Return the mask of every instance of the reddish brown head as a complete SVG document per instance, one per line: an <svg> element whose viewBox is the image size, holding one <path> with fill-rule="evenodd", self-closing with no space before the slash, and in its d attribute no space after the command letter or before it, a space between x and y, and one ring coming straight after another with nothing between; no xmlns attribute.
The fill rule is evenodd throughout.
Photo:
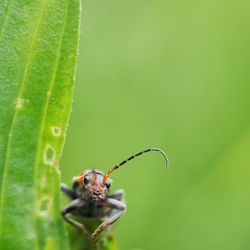
<svg viewBox="0 0 250 250"><path fill-rule="evenodd" d="M143 150L134 155L131 156L117 165L116 165L112 168L105 175L103 172L96 170L87 170L82 173L79 177L74 178L74 182L81 184L82 188L83 188L84 196L86 199L90 199L96 201L100 200L104 200L106 197L109 189L111 185L111 181L108 177L122 166L131 160L136 158L141 155L145 153L154 151L158 152L162 154L165 160L166 165L166 169L167 169L168 163L168 158L164 151L158 148L149 148L144 150Z"/></svg>
<svg viewBox="0 0 250 250"><path fill-rule="evenodd" d="M84 191L86 196L92 200L96 201L99 200L104 200L106 197L109 189L111 185L111 180L107 178L107 175L100 171L96 170L86 170L78 177L74 178L74 182L75 181L82 185Z"/></svg>

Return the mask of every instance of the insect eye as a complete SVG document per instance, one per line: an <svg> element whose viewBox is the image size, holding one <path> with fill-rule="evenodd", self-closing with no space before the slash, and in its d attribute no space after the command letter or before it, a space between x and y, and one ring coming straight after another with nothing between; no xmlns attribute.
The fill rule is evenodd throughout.
<svg viewBox="0 0 250 250"><path fill-rule="evenodd" d="M110 182L106 182L105 185L107 188L108 190L110 188L111 184Z"/></svg>
<svg viewBox="0 0 250 250"><path fill-rule="evenodd" d="M90 183L90 178L89 177L85 177L83 181L85 185L86 185Z"/></svg>

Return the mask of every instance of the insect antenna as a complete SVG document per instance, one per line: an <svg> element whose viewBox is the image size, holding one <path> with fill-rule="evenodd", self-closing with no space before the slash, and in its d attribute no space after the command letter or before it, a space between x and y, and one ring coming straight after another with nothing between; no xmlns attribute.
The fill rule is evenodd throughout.
<svg viewBox="0 0 250 250"><path fill-rule="evenodd" d="M136 154L131 156L125 160L118 164L116 166L109 170L104 179L105 182L106 180L110 174L111 174L120 168L120 167L128 162L133 159L143 154L148 152L155 151L160 152L164 157L166 164L166 168L167 170L169 160L168 159L168 158L165 152L158 148L148 148L150 149L143 150Z"/></svg>

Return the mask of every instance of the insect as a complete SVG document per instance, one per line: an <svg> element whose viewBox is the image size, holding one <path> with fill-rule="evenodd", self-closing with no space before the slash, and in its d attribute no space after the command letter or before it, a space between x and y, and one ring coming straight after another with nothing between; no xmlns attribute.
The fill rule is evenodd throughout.
<svg viewBox="0 0 250 250"><path fill-rule="evenodd" d="M153 151L159 152L164 156L166 163L166 168L167 170L168 160L167 156L161 149L155 148L148 148L150 149L143 150L138 153L133 155L111 169L105 174L98 170L86 170L77 177L73 178L72 190L64 184L61 184L61 190L71 201L62 211L61 213L64 219L79 230L91 241L95 243L97 235L98 235L108 227L118 220L123 214L125 212L126 206L122 201L123 195L124 194L123 190L119 190L113 193L109 192L111 185L111 181L109 176L129 161L145 153ZM87 229L83 224L72 218L72 216L80 218L92 218L100 220L101 223L92 234Z"/></svg>

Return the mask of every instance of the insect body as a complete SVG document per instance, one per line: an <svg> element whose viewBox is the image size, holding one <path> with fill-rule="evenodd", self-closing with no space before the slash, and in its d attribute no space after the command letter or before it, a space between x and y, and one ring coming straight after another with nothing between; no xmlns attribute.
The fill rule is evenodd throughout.
<svg viewBox="0 0 250 250"><path fill-rule="evenodd" d="M97 170L86 170L77 177L73 178L73 185L72 189L68 188L65 184L61 184L61 190L71 201L61 212L65 220L78 229L91 241L96 242L96 236L119 219L125 211L126 205L122 201L123 191L119 190L113 193L108 193L111 186L111 181L109 176L127 162L145 153L152 151L158 151L164 156L166 163L166 167L167 169L168 159L165 153L161 149L151 148L142 151L128 158L108 171L107 175ZM87 230L83 224L78 222L71 217L71 215L81 218L93 218L98 219L102 222L92 234Z"/></svg>

